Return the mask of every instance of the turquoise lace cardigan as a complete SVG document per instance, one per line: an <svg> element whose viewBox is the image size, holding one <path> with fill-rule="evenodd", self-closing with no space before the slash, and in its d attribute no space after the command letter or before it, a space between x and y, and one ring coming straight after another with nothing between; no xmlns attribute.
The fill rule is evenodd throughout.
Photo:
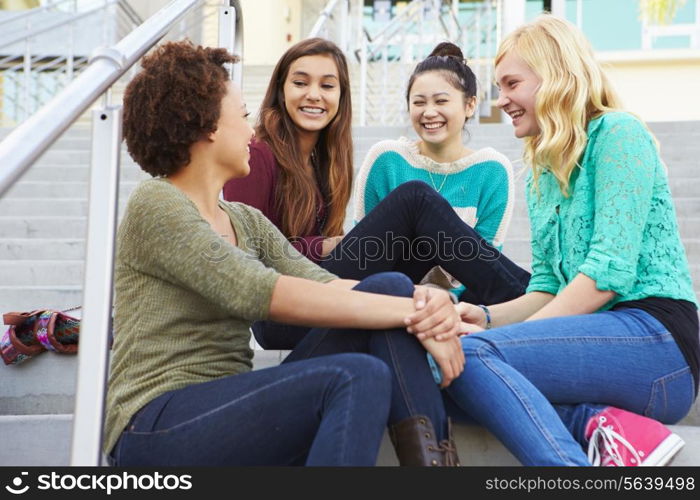
<svg viewBox="0 0 700 500"><path fill-rule="evenodd" d="M557 295L579 272L595 280L598 290L613 290L617 295L600 310L606 310L619 302L640 299L653 296L687 300L698 305L692 286L687 258L680 237L665 166L661 160L650 132L637 118L625 112L611 112L591 121L587 128L588 141L580 166L572 173L569 198L564 197L554 176L547 170L539 177L539 196L535 189L531 171L527 181L527 201L531 225L533 274L527 292L540 291Z"/></svg>

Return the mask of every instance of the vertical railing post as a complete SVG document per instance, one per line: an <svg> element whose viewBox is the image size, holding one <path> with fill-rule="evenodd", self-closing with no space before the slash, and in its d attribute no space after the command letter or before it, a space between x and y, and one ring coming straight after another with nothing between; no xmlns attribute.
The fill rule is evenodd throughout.
<svg viewBox="0 0 700 500"><path fill-rule="evenodd" d="M25 41L25 48L23 62L23 88L22 111L19 116L21 121L27 118L33 110L30 111L30 95L31 73L31 38L27 37ZM29 18L26 23L26 29L28 33L31 31L31 23Z"/></svg>
<svg viewBox="0 0 700 500"><path fill-rule="evenodd" d="M237 55L243 58L242 31L241 20L238 16L238 9L231 5L223 5L219 7L219 36L218 43L220 48L226 48L229 52L234 53L238 41ZM242 61L230 67L230 76L232 81L242 89Z"/></svg>
<svg viewBox="0 0 700 500"><path fill-rule="evenodd" d="M81 319L80 347L71 455L71 466L91 466L100 465L104 409L108 366L108 345L112 324L112 289L118 201L119 159L121 139L121 106L92 110L92 148L91 159L85 272L84 276L83 315Z"/></svg>
<svg viewBox="0 0 700 500"><path fill-rule="evenodd" d="M72 80L74 75L74 56L75 34L75 23L71 22L69 26L68 54L66 64L66 73L67 77L66 84Z"/></svg>
<svg viewBox="0 0 700 500"><path fill-rule="evenodd" d="M367 73L368 69L367 56L367 43L366 38L363 33L360 39L360 114L360 126L366 126L367 96Z"/></svg>
<svg viewBox="0 0 700 500"><path fill-rule="evenodd" d="M390 102L391 98L388 91L388 73L389 69L388 60L389 45L384 45L382 52L382 70L381 93L380 97L379 102ZM385 108L384 112L381 115L381 124L386 126L387 120L388 110Z"/></svg>
<svg viewBox="0 0 700 500"><path fill-rule="evenodd" d="M349 48L349 37L348 33L350 29L349 16L350 3L349 0L343 0L340 5L340 44L341 50L345 53L347 53Z"/></svg>

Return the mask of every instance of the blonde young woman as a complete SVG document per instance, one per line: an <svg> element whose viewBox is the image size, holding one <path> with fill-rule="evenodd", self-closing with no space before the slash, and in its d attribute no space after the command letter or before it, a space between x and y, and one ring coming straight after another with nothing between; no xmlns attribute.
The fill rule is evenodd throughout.
<svg viewBox="0 0 700 500"><path fill-rule="evenodd" d="M524 465L661 465L667 463L684 443L661 423L676 423L688 413L697 394L699 357L697 304L668 186L667 174L653 136L638 118L621 110L621 105L582 32L566 21L546 15L516 30L501 43L495 62L500 108L511 116L516 137L525 139L526 161L532 166L526 193L532 232L533 274L525 296L486 308L463 303L458 306L462 319L485 331L461 338L467 362L463 373L447 390L462 410L494 433Z"/></svg>

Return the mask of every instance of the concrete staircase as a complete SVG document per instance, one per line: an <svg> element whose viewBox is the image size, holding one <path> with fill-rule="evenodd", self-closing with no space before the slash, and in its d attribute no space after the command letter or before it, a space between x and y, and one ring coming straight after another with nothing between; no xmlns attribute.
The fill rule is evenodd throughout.
<svg viewBox="0 0 700 500"><path fill-rule="evenodd" d="M81 303L85 232L86 228L89 148L89 129L79 124L67 132L0 201L0 312L29 310L38 307L67 308ZM68 461L76 372L76 357L45 353L20 366L0 366L0 434L4 441L0 450L0 465L66 465ZM700 291L700 127L698 122L650 124L662 146L662 154L667 163L682 234L691 265L697 295ZM498 442L481 428L461 426L456 430L463 463L471 465L512 465L517 463ZM493 146L511 159L516 170L522 168L520 142L514 139L510 125L482 125L470 127L471 147ZM529 231L523 201L524 186L522 178L517 182L515 213L503 250L523 267L529 264ZM687 444L673 465L700 465L700 408L698 404L675 430L686 440ZM366 127L355 129L355 164L358 168L368 148L378 140L413 134L412 130L402 127ZM124 151L122 158L120 207L124 206L131 191L140 180L146 177ZM285 353L276 351L257 351L255 369L279 363ZM378 463L387 465L396 463L390 444L385 439ZM249 108L253 110L253 100L249 98ZM0 140L8 132L0 130Z"/></svg>

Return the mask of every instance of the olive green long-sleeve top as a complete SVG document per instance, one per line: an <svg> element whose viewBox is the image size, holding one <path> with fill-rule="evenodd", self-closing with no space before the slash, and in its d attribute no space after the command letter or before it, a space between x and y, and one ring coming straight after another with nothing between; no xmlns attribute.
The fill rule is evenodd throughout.
<svg viewBox="0 0 700 500"><path fill-rule="evenodd" d="M237 238L237 246L233 246L215 233L186 195L165 179L151 179L140 184L132 194L118 232L115 271L114 341L108 391L104 451L109 453L132 415L152 399L168 391L251 370L253 353L249 346L252 321L267 318L273 289L278 277L288 275L326 283L337 278L298 253L272 223L254 208L238 203L219 202L228 214Z"/></svg>

